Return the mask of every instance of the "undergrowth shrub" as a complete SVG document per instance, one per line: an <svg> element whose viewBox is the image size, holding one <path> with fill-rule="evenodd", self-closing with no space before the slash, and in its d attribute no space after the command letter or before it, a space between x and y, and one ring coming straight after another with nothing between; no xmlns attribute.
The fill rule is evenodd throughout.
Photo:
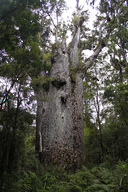
<svg viewBox="0 0 128 192"><path fill-rule="evenodd" d="M115 165L112 170L112 168L107 168L102 164L96 167L96 166L90 169L86 168L85 166L80 170L79 170L75 173L66 173L66 171L60 167L54 166L45 166L41 165L38 159L34 153L31 153L30 157L27 160L25 166L26 167L23 171L23 168L19 173L11 175L7 173L4 173L3 176L1 192L127 192L128 190L128 185L127 187L128 179L128 162L125 162L119 161L117 165Z"/></svg>
<svg viewBox="0 0 128 192"><path fill-rule="evenodd" d="M116 184L118 185L121 192L125 192L128 191L128 162L126 161L127 162L121 161L120 160L116 166L114 173L115 177L114 178Z"/></svg>

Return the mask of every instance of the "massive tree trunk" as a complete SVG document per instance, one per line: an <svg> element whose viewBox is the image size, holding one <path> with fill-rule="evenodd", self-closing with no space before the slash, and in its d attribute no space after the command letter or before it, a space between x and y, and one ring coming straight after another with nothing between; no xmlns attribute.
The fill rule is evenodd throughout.
<svg viewBox="0 0 128 192"><path fill-rule="evenodd" d="M101 51L101 47L97 49L100 51L96 53L89 58L91 59L87 61L87 65L83 66L82 70L80 69L79 62L78 47L80 35L80 30L82 23L85 19L81 18L78 24L78 27L68 50L67 51L66 46L63 42L58 48L54 49L52 62L51 66L50 75L51 80L48 87L43 85L38 93L37 102L38 102L37 111L37 143L36 148L40 154L41 162L48 164L52 162L61 165L67 169L73 169L75 170L81 167L83 161L84 153L83 127L84 129L83 117L83 71L85 71L92 63L93 58ZM45 74L42 72L42 76Z"/></svg>

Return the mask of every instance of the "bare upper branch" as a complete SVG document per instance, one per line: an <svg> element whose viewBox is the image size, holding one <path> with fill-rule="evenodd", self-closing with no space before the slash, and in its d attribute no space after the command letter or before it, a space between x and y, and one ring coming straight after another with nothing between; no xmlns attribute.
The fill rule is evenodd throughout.
<svg viewBox="0 0 128 192"><path fill-rule="evenodd" d="M81 70L84 72L86 71L93 65L94 59L96 59L99 54L106 45L105 39L108 39L110 32L105 35L107 36L103 37L103 23L102 23L99 30L98 44L93 53L86 61L84 65L83 65Z"/></svg>

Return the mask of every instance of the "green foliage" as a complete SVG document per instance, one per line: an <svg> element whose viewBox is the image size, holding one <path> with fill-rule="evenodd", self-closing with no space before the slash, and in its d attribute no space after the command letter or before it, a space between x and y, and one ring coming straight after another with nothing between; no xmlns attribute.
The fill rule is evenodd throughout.
<svg viewBox="0 0 128 192"><path fill-rule="evenodd" d="M127 186L126 184L128 176L127 173L128 169L127 168L127 163L123 162L119 162L114 170L110 170L99 166L100 167L94 167L90 170L84 167L83 168L83 169L78 171L74 174L71 173L67 174L62 168L56 167L42 167L42 175L39 175L38 172L27 171L23 173L23 175L16 181L12 180L10 181L13 181L11 186L10 191L16 191L17 188L19 192L24 190L25 191L32 191L36 192L40 191L45 192L66 192L64 191L71 192L91 192L89 191L96 192L107 191L105 192L121 191L119 190L125 191L127 190ZM5 180L7 179L5 176ZM8 191L7 187L6 190Z"/></svg>
<svg viewBox="0 0 128 192"><path fill-rule="evenodd" d="M80 19L80 17L76 15L75 15L73 19L73 23L76 27L77 26Z"/></svg>
<svg viewBox="0 0 128 192"><path fill-rule="evenodd" d="M119 185L121 190L123 191L127 191L128 189L127 182L128 184L128 163L126 162L122 162L120 160L116 166L115 173L115 182Z"/></svg>
<svg viewBox="0 0 128 192"><path fill-rule="evenodd" d="M4 172L11 173L19 170L19 168L24 158L26 152L25 151L25 143L26 137L30 129L30 125L32 124L33 120L33 115L32 115L24 110L20 109L19 109L11 108L10 110L6 111L7 110L2 110L0 114L0 123L1 127L0 132L0 154L1 152L0 161L0 171L1 169L0 178Z"/></svg>
<svg viewBox="0 0 128 192"><path fill-rule="evenodd" d="M37 174L30 171L25 172L25 171L21 173L23 174L19 176L21 177L14 175L4 174L3 177L3 185L1 191L3 192L7 191L5 192L14 192L12 191L16 192L17 191L22 192L26 191L24 192L30 192L30 191L34 192L38 192L42 191L43 187L42 189L42 182L41 178L36 175Z"/></svg>
<svg viewBox="0 0 128 192"><path fill-rule="evenodd" d="M25 192L29 191L28 192L30 191L37 192L41 191L42 187L42 182L40 178L38 178L38 176L34 173L30 171L26 171L28 172L24 172L23 177L22 177L16 182L14 184L15 189L17 189L17 190L22 192L27 191Z"/></svg>
<svg viewBox="0 0 128 192"><path fill-rule="evenodd" d="M47 52L43 54L43 61L44 59L43 69L45 72L50 73L51 66L51 62L53 55L53 53L51 52Z"/></svg>
<svg viewBox="0 0 128 192"><path fill-rule="evenodd" d="M49 89L49 84L51 81L51 79L49 75L48 74L44 74L44 76L38 76L37 78L33 78L31 84L36 92L38 92L42 86L47 92Z"/></svg>
<svg viewBox="0 0 128 192"><path fill-rule="evenodd" d="M85 140L85 152L87 164L88 168L89 167L100 164L101 155L103 154L102 162L107 168L111 167L120 160L127 161L128 141L127 132L128 124L127 120L128 118L127 99L128 101L127 88L128 90L127 84L128 80L127 75L127 34L128 8L126 1L119 1L117 2L112 0L108 1L104 0L105 1L100 1L100 9L101 13L96 23L95 22L95 27L98 27L99 23L103 20L105 24L103 31L107 30L110 39L106 39L107 43L108 51L103 51L106 52L99 56L91 69L90 68L86 74L86 78L84 83L85 113L85 128L84 132ZM92 45L97 45L97 35L94 39L92 35L93 40ZM99 92L99 100L96 100L97 96L97 89ZM93 80L93 75L99 79L94 81ZM101 130L98 127L98 121L100 124ZM103 150L101 150L101 142L103 147ZM92 44L87 44L89 48ZM100 101L100 105L98 106L98 102L96 101ZM99 121L98 118L97 113L100 116ZM98 31L94 33L97 34L98 36ZM103 37L105 32L102 32ZM94 114L92 117L92 113Z"/></svg>
<svg viewBox="0 0 128 192"><path fill-rule="evenodd" d="M3 77L2 81L3 85L0 88L0 153L0 180L3 173L7 174L11 174L14 172L19 171L26 155L26 138L30 130L30 126L33 122L34 116L28 112L28 104L31 104L32 100L31 94L32 88L28 86L28 82L30 82L30 77L33 78L37 77L40 73L43 65L42 60L42 52L39 46L38 32L41 32L42 28L40 24L39 10L41 6L40 0L24 0L20 1L18 0L14 1L8 0L0 1L0 62L0 76ZM34 10L38 8L38 10Z"/></svg>

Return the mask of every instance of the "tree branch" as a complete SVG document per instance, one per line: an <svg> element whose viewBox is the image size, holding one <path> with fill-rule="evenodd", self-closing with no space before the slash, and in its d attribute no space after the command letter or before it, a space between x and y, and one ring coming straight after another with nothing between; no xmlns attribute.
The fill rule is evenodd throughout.
<svg viewBox="0 0 128 192"><path fill-rule="evenodd" d="M106 42L102 39L103 29L102 31L103 24L102 22L100 29L99 30L99 35L98 40L99 42L95 50L94 49L94 53L88 58L83 66L82 65L81 71L85 73L93 64L94 59L96 59L99 54L106 45ZM110 32L108 33L107 34L104 38L104 39L108 39Z"/></svg>
<svg viewBox="0 0 128 192"><path fill-rule="evenodd" d="M51 21L55 28L57 28L57 27L54 22L54 21L51 16L49 12L48 11L44 11L50 18Z"/></svg>
<svg viewBox="0 0 128 192"><path fill-rule="evenodd" d="M80 39L80 33L83 22L84 24L85 18L83 15L82 17L80 17L75 26L75 31L72 41L71 40L69 51L70 63L73 68L77 67L77 66L79 62L78 50L78 46Z"/></svg>

